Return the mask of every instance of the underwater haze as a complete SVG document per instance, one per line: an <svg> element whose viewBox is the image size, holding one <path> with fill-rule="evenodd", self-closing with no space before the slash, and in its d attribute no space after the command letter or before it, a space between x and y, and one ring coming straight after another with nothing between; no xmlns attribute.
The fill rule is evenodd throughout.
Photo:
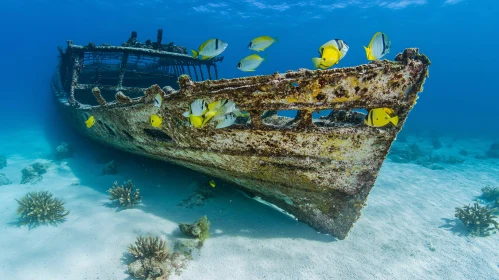
<svg viewBox="0 0 499 280"><path fill-rule="evenodd" d="M481 0L309 0L223 0L215 1L183 0L1 0L0 5L0 52L2 56L0 106L0 275L1 279L343 279L499 279L499 217L499 92L496 86L499 37L499 1ZM315 69L311 58L319 56L318 48L329 40L340 38L349 45L348 54L332 68L350 67L369 63L364 49L376 32L384 32L391 41L390 52L382 58L392 61L407 48L416 48L430 59L429 73L415 106L410 112L380 171L366 203L359 203L362 213L345 240L321 233L269 203L243 193L232 183L179 166L130 154L95 143L72 129L59 113L51 86L58 63L58 46L67 48L67 39L78 45L101 44L121 45L136 30L139 42L155 41L158 29L163 29L163 42L196 49L209 38L218 38L229 44L217 66L219 78L232 78L279 73L302 68ZM266 59L254 72L244 72L236 68L241 59L256 52L247 49L250 40L263 35L278 37L278 41L259 54ZM30 200L28 193L42 195L43 190L51 192L50 209L62 209L51 222L32 222L36 199ZM166 241L165 248L149 239L156 258L148 268L142 256L139 236L151 235ZM126 186L129 179L138 191L121 203L118 197L125 191L114 187ZM163 274L156 278L142 274L156 265ZM480 211L481 227L469 217L473 211ZM139 259L142 266L133 268Z"/></svg>

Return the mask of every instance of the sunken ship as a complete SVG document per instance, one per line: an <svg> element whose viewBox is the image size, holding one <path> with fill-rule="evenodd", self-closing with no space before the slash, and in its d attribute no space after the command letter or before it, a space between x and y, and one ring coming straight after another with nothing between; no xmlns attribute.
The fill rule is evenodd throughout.
<svg viewBox="0 0 499 280"><path fill-rule="evenodd" d="M398 54L394 61L382 60L359 66L326 70L312 70L302 69L269 75L219 80L217 65L223 61L223 57L202 60L191 58L184 47L162 43L162 30L158 30L156 42L138 43L136 31L122 46L88 44L79 46L68 40L65 50L59 46L59 63L52 82L52 88L61 113L78 132L96 141L124 151L173 163L231 182L251 196L260 198L279 207L320 232L344 239L361 213L362 208L391 146L416 101L428 74L429 60L415 48L409 48ZM208 125L200 129L185 125L183 114L194 100L200 98L209 103L221 99L230 99L250 115L239 116L232 126L220 129ZM372 127L364 124L365 112L372 108L392 108L400 118L397 126ZM148 118L154 114L162 116L162 126L152 127ZM296 110L295 118L281 116L278 111ZM164 99L160 107L152 106L157 93ZM95 116L95 124L89 129L84 122L91 116ZM314 111L331 110L326 116L315 117Z"/></svg>

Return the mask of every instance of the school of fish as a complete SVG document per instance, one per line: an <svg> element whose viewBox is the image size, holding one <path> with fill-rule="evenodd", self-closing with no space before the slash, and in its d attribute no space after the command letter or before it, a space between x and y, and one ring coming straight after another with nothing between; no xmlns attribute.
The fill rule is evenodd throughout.
<svg viewBox="0 0 499 280"><path fill-rule="evenodd" d="M225 128L233 125L238 117L248 117L248 114L242 113L233 101L226 99L218 100L208 104L202 99L196 99L190 105L188 109L183 115L187 119L185 123L189 126L196 128L202 128L209 123L213 123L216 129ZM349 47L346 42L340 39L333 39L320 46L318 51L319 57L311 58L315 69L328 69L339 63L347 54ZM376 32L371 39L367 47L364 46L367 59L371 61L380 59L390 52L391 43L386 34L380 32ZM398 117L392 109L388 108L376 108L369 111L364 120L364 124L373 127L382 127L389 124L398 125ZM215 37L204 42L195 50L191 50L193 58L198 59L205 60L213 58L224 52L229 45L225 42ZM240 60L236 67L238 69L245 72L254 72L266 59L255 53L247 56ZM260 36L250 41L247 48L256 52L262 52L278 41L278 37ZM160 110L163 98L160 94L157 94L153 101L153 106L158 108L158 114L152 114L149 119L150 125L157 128L161 127L162 121ZM86 128L91 128L96 122L95 118L92 114L85 122Z"/></svg>

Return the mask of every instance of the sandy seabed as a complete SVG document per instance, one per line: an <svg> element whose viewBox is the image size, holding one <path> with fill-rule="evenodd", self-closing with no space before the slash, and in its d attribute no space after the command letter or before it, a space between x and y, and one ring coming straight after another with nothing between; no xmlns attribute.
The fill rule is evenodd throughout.
<svg viewBox="0 0 499 280"><path fill-rule="evenodd" d="M127 264L126 249L139 235L154 234L168 240L170 247L175 239L182 236L178 229L178 223L193 221L206 214L211 222L211 236L180 276L174 275L170 279L476 279L499 279L499 234L484 237L468 237L465 227L454 218L454 208L475 201L484 186L499 186L499 160L476 160L473 155L483 154L491 142L486 140L455 140L452 148L441 148L443 152L455 154L462 148L470 152L464 163L456 165L443 165L445 170L433 170L413 164L400 164L386 160L361 216L344 241L322 234L267 205L260 203L221 183L214 190L214 196L206 201L204 205L190 209L177 205L194 191L199 184L205 184L212 178L178 167L128 156L116 160L120 173L116 175L100 175L106 159L98 148L86 151L76 147L73 158L55 162L51 154L53 149L40 130L27 130L0 136L0 154L8 158L8 166L0 170L14 183L0 187L0 279L133 279L126 272ZM28 191L48 190L66 202L65 207L71 211L66 220L57 226L41 226L30 230L25 226L19 226L16 214L17 200ZM116 180L121 183L131 178L143 196L143 203L134 209L119 211L110 204L106 192ZM53 163L39 184L20 184L22 169L33 162L49 160Z"/></svg>

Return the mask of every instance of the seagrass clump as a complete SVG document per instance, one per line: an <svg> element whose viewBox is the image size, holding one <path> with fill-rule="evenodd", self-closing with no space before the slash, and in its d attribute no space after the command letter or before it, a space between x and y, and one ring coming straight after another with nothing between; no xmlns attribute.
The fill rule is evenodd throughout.
<svg viewBox="0 0 499 280"><path fill-rule="evenodd" d="M119 186L118 182L114 182L114 186L107 191L110 193L110 201L118 201L121 207L124 209L132 208L141 201L142 197L138 189L134 190L134 186L131 180L125 181L123 186Z"/></svg>
<svg viewBox="0 0 499 280"><path fill-rule="evenodd" d="M455 217L462 221L468 230L471 235L480 236L487 236L491 234L494 230L499 229L499 223L494 219L498 218L493 214L495 208L489 208L485 206L481 206L477 201L474 205L466 205L462 207L456 207Z"/></svg>
<svg viewBox="0 0 499 280"><path fill-rule="evenodd" d="M17 214L20 215L20 220L21 224L31 227L48 224L55 225L59 222L62 222L70 212L65 210L64 206L64 202L57 198L54 198L52 194L47 191L41 191L37 192L29 192L19 200L15 199L18 203Z"/></svg>

